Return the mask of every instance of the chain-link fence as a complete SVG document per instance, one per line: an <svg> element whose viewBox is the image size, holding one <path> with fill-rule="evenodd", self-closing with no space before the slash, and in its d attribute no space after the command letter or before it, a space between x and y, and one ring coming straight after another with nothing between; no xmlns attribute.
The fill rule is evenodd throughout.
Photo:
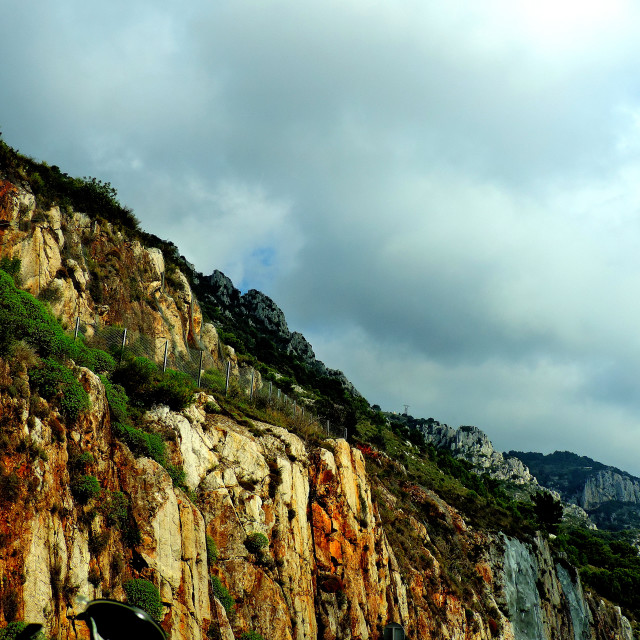
<svg viewBox="0 0 640 640"><path fill-rule="evenodd" d="M270 381L262 382L261 378L253 368L246 367L238 370L238 375L232 376L232 363L229 359L220 363L208 351L178 346L165 338L156 338L118 326L107 326L89 333L78 317L72 331L75 338L81 336L88 346L101 349L110 353L119 363L128 356L143 357L156 363L163 371L170 369L178 371L190 376L199 387L220 392L227 396L232 395L249 401L262 408L271 408L293 418L296 424L314 425L314 429L330 437L347 438L347 428L317 418L303 402L294 397L290 397Z"/></svg>

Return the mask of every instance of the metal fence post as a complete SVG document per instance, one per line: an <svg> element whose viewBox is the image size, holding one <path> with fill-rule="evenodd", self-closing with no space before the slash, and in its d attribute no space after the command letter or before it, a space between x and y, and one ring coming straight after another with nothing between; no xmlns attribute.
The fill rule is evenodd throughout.
<svg viewBox="0 0 640 640"><path fill-rule="evenodd" d="M166 370L167 365L168 349L168 345L169 341L167 340L166 340L164 352L163 363L163 372L167 371Z"/></svg>
<svg viewBox="0 0 640 640"><path fill-rule="evenodd" d="M229 359L227 362L226 380L225 391L225 397L228 393L229 388L230 372L231 362Z"/></svg>
<svg viewBox="0 0 640 640"><path fill-rule="evenodd" d="M127 328L124 328L123 332L123 336L121 350L120 358L120 362L121 364L122 360L126 343L127 332Z"/></svg>
<svg viewBox="0 0 640 640"><path fill-rule="evenodd" d="M197 386L199 387L201 386L202 366L203 362L204 350L200 349L200 357L199 366L198 377Z"/></svg>

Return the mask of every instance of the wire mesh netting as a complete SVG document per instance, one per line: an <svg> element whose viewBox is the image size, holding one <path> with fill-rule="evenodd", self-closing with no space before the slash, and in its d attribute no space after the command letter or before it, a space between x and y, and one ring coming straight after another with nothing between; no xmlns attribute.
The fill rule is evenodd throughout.
<svg viewBox="0 0 640 640"><path fill-rule="evenodd" d="M252 368L239 371L237 376L230 377L231 362L227 360L221 364L207 351L190 347L180 347L165 338L156 338L118 326L106 326L92 332L84 325L78 321L70 332L81 337L88 346L110 352L117 362L127 357L141 357L154 361L162 370L171 369L189 375L201 388L233 395L247 399L264 407L274 408L292 417L296 421L307 424L314 423L317 429L328 437L347 438L347 431L344 427L332 424L328 421L319 421L304 403L295 398L291 398L271 382L262 383L260 376Z"/></svg>

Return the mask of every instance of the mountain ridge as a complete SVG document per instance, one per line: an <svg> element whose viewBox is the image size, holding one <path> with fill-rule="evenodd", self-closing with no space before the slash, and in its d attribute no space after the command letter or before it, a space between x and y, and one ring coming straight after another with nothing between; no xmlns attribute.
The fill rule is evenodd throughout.
<svg viewBox="0 0 640 640"><path fill-rule="evenodd" d="M615 529L640 526L640 478L618 468L598 462L586 456L582 456L566 451L557 451L551 454L510 451L508 455L521 460L538 479L541 484L558 492L565 501L578 505L586 511L598 526Z"/></svg>

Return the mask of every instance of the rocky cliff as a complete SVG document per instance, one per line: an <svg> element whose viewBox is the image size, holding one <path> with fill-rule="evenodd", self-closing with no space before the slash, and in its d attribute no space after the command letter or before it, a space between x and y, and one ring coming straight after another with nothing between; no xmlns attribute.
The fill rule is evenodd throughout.
<svg viewBox="0 0 640 640"><path fill-rule="evenodd" d="M537 481L524 464L516 458L506 457L500 452L495 450L487 435L475 426L461 426L456 429L433 420L421 421L418 428L424 437L425 441L439 448L449 449L457 457L464 458L481 472L485 472L500 480L507 480L516 484L532 486L535 490Z"/></svg>
<svg viewBox="0 0 640 640"><path fill-rule="evenodd" d="M351 395L357 398L362 396L341 371L329 368L322 362L317 359L311 345L301 333L289 330L284 313L272 299L259 291L252 289L243 294L234 286L232 281L219 270L215 270L209 277L194 272L193 276L198 282L199 295L208 308L214 309L230 321L232 327L244 334L248 333L249 339L259 343L271 342L271 346L311 370L315 376L336 382Z"/></svg>
<svg viewBox="0 0 640 640"><path fill-rule="evenodd" d="M18 365L0 360L2 471L0 574L2 578L2 620L23 619L45 623L49 635L68 635L75 596L125 598L123 586L130 578L144 578L158 587L162 602L161 622L173 639L232 638L251 628L267 638L380 639L383 625L394 620L404 625L409 638L578 638L633 637L620 611L583 593L575 573L556 564L545 541L538 537L527 543L470 529L459 513L431 492L407 486L413 500L429 507L420 521L398 509L392 545L379 509L393 509L396 499L368 477L362 453L341 439L312 445L282 428L261 422L246 426L214 411L213 399L201 394L193 405L178 413L161 406L143 415L148 429L166 438L172 464L184 470L184 489L178 488L165 468L150 458L136 457L115 437L102 381L85 368L75 372L90 396L92 409L68 424L56 410L30 391L27 372ZM217 576L236 602L226 609L211 590L209 574ZM95 476L100 491L88 496L78 489L78 477ZM262 550L249 544L257 532L269 542ZM217 544L218 557L208 559L207 536ZM422 565L407 563L407 554L417 552ZM20 380L18 395L10 390Z"/></svg>
<svg viewBox="0 0 640 640"><path fill-rule="evenodd" d="M597 471L594 475L588 477L580 493L577 497L578 503L586 510L594 509L607 502L613 501L629 503L640 504L640 479L616 471L611 469Z"/></svg>

